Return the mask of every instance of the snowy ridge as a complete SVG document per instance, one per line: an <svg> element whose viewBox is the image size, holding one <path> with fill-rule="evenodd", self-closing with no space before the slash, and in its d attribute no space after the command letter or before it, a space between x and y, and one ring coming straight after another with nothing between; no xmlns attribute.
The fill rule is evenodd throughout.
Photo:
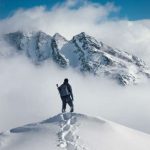
<svg viewBox="0 0 150 150"><path fill-rule="evenodd" d="M24 126L15 128L7 131L0 134L0 149L3 150L50 150L48 149L57 150L101 150L99 149L106 150L150 150L150 135L134 130L128 128L106 120L90 117L81 114L71 113L65 113L63 114L58 114L58 115L38 123L29 124Z"/></svg>
<svg viewBox="0 0 150 150"><path fill-rule="evenodd" d="M77 135L76 134L76 133L78 126L76 123L77 122L76 117L69 113L70 114L63 114L61 115L62 119L62 121L60 121L60 131L58 133L59 142L58 146L62 148L66 148L68 150L86 150L85 146L79 145L78 140L79 136Z"/></svg>
<svg viewBox="0 0 150 150"><path fill-rule="evenodd" d="M79 141L80 138L78 134L79 130L78 127L79 129L80 124L77 120L77 118L81 118L86 116L84 115L72 113L62 113L64 114L60 114L43 122L44 123L57 122L60 128L59 132L57 134L58 138L58 142L57 146L64 149L65 148L67 150L86 150L85 146L82 145L84 144L80 144Z"/></svg>
<svg viewBox="0 0 150 150"><path fill-rule="evenodd" d="M144 61L134 55L128 53L109 46L100 41L98 41L93 37L90 36L83 32L79 34L74 36L70 41L67 40L57 32L53 37L41 31L37 32L26 33L19 31L17 32L11 33L4 35L4 38L9 44L17 49L18 53L25 53L35 64L39 64L46 60L52 60L61 67L64 68L71 67L79 70L83 73L87 73L101 77L101 76L116 80L120 85L136 84L140 82L146 78L150 78L150 69L146 65Z"/></svg>

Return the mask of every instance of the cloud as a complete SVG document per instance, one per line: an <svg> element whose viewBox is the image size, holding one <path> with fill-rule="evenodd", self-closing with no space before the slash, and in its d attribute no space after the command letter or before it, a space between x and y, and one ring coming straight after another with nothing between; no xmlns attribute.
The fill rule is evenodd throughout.
<svg viewBox="0 0 150 150"><path fill-rule="evenodd" d="M10 32L18 30L31 30L35 29L38 30L42 30L48 33L53 34L56 32L59 32L66 35L66 36L70 38L75 34L79 32L84 31L84 28L93 24L95 24L100 21L104 19L108 16L110 12L116 11L116 10L115 6L111 3L109 3L104 6L103 6L99 4L88 3L84 3L79 7L77 6L77 2L68 1L65 3L61 3L56 5L52 8L49 11L46 7L42 6L41 6L26 10L20 9L15 12L13 16L9 18L2 21L1 21L0 25L1 29L1 33ZM67 31L68 25L71 29ZM76 7L75 8L72 6L76 6ZM80 28L77 26L81 26Z"/></svg>
<svg viewBox="0 0 150 150"><path fill-rule="evenodd" d="M143 20L131 21L127 19L117 17L119 13L120 8L112 3L107 3L104 5L97 3L93 3L89 1L83 1L79 0L75 1L69 0L62 3L58 3L50 9L46 7L42 6L38 6L30 9L21 9L17 10L11 17L4 19L0 21L0 33L3 34L9 32L13 32L19 30L33 31L34 30L41 30L47 33L52 35L57 32L61 33L63 35L69 39L73 36L79 33L84 31L109 45L132 53L144 59L148 63L150 64L150 61L148 57L150 54L149 42L150 40L150 20Z"/></svg>
<svg viewBox="0 0 150 150"><path fill-rule="evenodd" d="M62 70L56 66L51 62L45 62L45 64L38 66L33 65L26 57L20 55L5 59L7 58L0 59L0 66L1 70L0 77L0 118L1 122L0 127L0 131L2 131L22 125L34 122L43 120L57 114L61 112L61 100L58 92L56 86L57 82L60 85L66 77L69 78L69 82L71 83L73 89L74 97L75 112L80 113L107 118L108 119L125 125L143 131L150 133L149 127L150 125L150 112L149 107L150 103L149 101L150 97L149 92L150 87L149 84L145 85L131 86L132 87L122 88L115 83L115 82L89 76L84 76L72 70L73 69ZM67 107L67 111L69 111L69 107Z"/></svg>
<svg viewBox="0 0 150 150"><path fill-rule="evenodd" d="M63 71L56 67L52 62L48 62L43 65L37 67L30 63L30 61L22 56L15 56L11 58L1 57L0 62L1 73L0 76L0 118L1 122L0 127L0 131L34 121L38 121L60 112L61 103L55 83L61 83L66 76L69 78L74 90L75 98L75 110L78 112L101 116L126 125L150 133L149 127L150 123L149 117L150 112L148 107L150 98L149 93L150 85L140 85L136 87L121 88L111 81L107 81L90 77L84 77L70 69ZM58 32L69 39L74 35L84 31L111 46L128 51L139 56L145 60L150 64L149 58L150 52L149 46L150 36L150 20L144 20L132 21L125 19L118 18L119 8L112 3L108 3L104 5L87 1L75 3L74 1L67 1L63 3L56 4L53 8L49 9L43 6L40 6L26 10L22 9L16 11L11 17L1 20L0 21L0 34L3 34L20 30L30 31L35 30L41 30L51 35ZM11 48L5 43L1 41L1 54L11 56ZM115 13L115 18L110 16Z"/></svg>

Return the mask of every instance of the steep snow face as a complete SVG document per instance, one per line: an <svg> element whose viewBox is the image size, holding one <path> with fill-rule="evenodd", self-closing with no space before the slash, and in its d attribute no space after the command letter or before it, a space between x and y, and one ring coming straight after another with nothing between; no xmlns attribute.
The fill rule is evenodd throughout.
<svg viewBox="0 0 150 150"><path fill-rule="evenodd" d="M51 36L49 36L42 32L25 33L21 32L14 32L16 33L12 33L5 35L5 39L11 43L14 46L19 50L17 51L22 51L26 53L28 57L32 59L35 62L39 62L44 60L50 57L52 52L51 45Z"/></svg>
<svg viewBox="0 0 150 150"><path fill-rule="evenodd" d="M108 121L101 119L89 117L85 115L72 113L63 113L65 114L60 114L49 119L43 121L39 123L30 124L20 127L15 128L7 131L0 134L0 149L3 150L35 150L33 149L40 150L50 150L48 149L59 150L63 149L70 150L101 150L99 149L108 150L146 150L150 150L150 135L134 130L128 128Z"/></svg>
<svg viewBox="0 0 150 150"><path fill-rule="evenodd" d="M58 66L64 67L64 68L68 66L69 64L69 60L67 59L66 58L64 55L59 52L60 50L63 46L63 45L67 43L67 40L59 34L57 32L53 37L51 41L51 46L53 50L52 54L53 56L54 61L58 64L60 65Z"/></svg>
<svg viewBox="0 0 150 150"><path fill-rule="evenodd" d="M30 58L36 63L38 63L48 59L52 59L55 62L60 66L64 68L69 66L73 68L79 69L81 72L88 73L98 76L105 76L118 81L122 85L132 84L140 82L144 78L150 78L150 72L144 61L143 61L137 57L126 52L115 49L108 46L103 43L98 41L94 38L88 35L83 32L73 37L72 40L68 41L62 36L58 32L52 37L42 32L25 33L21 32L16 32L5 35L5 38L9 43L17 48L19 52L25 52L29 58Z"/></svg>
<svg viewBox="0 0 150 150"><path fill-rule="evenodd" d="M121 51L117 49L114 49L108 46L103 43L98 41L92 37L87 35L84 32L80 34L73 37L69 44L74 45L73 52L77 55L78 59L77 58L78 62L77 64L81 71L92 73L92 74L100 76L100 75L109 76L110 78L117 79L117 81L123 85L134 83L138 82L138 80L141 76L145 76L146 74L146 70L148 70L144 62L140 59L135 56L130 54L126 52Z"/></svg>
<svg viewBox="0 0 150 150"><path fill-rule="evenodd" d="M53 38L56 42L58 49L60 50L63 46L65 44L68 42L65 38L58 33L56 33L53 37Z"/></svg>
<svg viewBox="0 0 150 150"><path fill-rule="evenodd" d="M68 63L68 59L67 61L64 56L58 52L58 48L60 48L64 42L66 40L61 37L61 36L57 34L52 37L40 31L38 32L26 33L20 32L10 33L4 36L5 39L11 44L17 48L18 52L25 52L28 57L36 64L38 64L44 61L44 60L51 59L62 67L66 67Z"/></svg>

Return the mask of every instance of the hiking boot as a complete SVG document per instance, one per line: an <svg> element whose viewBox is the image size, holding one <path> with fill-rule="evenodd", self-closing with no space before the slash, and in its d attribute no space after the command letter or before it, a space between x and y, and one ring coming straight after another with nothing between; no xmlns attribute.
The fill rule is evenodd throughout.
<svg viewBox="0 0 150 150"><path fill-rule="evenodd" d="M63 114L65 111L65 109L63 109L62 112Z"/></svg>
<svg viewBox="0 0 150 150"><path fill-rule="evenodd" d="M71 112L73 112L74 111L73 106L70 111Z"/></svg>

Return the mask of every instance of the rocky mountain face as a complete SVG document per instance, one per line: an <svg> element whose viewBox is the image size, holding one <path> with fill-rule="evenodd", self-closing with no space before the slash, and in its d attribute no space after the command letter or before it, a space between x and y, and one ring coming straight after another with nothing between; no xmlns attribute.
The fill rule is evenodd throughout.
<svg viewBox="0 0 150 150"><path fill-rule="evenodd" d="M18 31L18 32L11 33L4 35L4 38L8 43L16 48L18 53L24 53L36 64L41 63L46 60L51 59L61 67L65 68L70 67L78 69L82 72L92 74L98 76L105 76L109 78L114 79L122 85L137 83L143 78L150 78L150 71L144 62L144 61L133 55L123 51L108 46L102 42L98 41L94 38L88 35L83 32L75 36L69 41L62 36L57 32L53 37L45 33L40 31L38 32L26 33Z"/></svg>

